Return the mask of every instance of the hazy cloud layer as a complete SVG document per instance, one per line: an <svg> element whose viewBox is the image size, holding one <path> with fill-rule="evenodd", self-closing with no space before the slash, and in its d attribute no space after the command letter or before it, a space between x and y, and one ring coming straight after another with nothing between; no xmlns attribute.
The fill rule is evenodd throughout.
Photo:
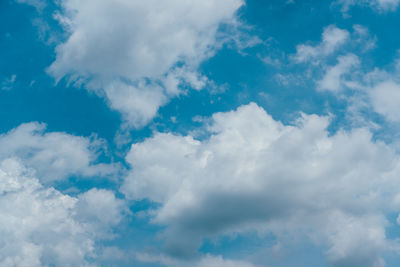
<svg viewBox="0 0 400 267"><path fill-rule="evenodd" d="M342 5L342 11L344 12L348 12L352 6L367 6L372 8L376 11L382 13L386 12L395 11L399 5L400 1L398 0L340 0L336 2Z"/></svg>

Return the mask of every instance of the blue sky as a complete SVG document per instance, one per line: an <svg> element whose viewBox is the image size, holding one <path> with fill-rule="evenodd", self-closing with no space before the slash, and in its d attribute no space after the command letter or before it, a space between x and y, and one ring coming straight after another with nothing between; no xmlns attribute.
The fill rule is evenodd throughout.
<svg viewBox="0 0 400 267"><path fill-rule="evenodd" d="M97 0L3 0L0 4L0 266L209 266L213 267L258 266L399 266L400 156L400 39L398 33L400 0L340 0L324 1L302 0L213 0L121 1Z"/></svg>

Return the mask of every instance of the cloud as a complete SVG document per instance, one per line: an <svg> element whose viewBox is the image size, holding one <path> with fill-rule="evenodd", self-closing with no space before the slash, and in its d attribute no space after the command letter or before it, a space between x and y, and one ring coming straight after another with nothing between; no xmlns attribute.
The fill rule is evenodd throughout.
<svg viewBox="0 0 400 267"><path fill-rule="evenodd" d="M339 47L345 44L345 42L349 40L350 34L347 30L340 29L333 25L330 25L323 30L321 43L315 46L308 45L304 44L297 45L296 50L296 54L292 57L297 63L306 62L313 60L318 60L322 57L328 56L337 51Z"/></svg>
<svg viewBox="0 0 400 267"><path fill-rule="evenodd" d="M330 92L346 105L345 121L354 127L365 126L376 130L380 125L370 117L375 116L372 111L376 111L377 104L374 98L383 99L372 94L377 91L377 85L389 81L398 82L395 73L399 73L397 66L394 71L387 71L377 68L370 70L364 62L365 54L376 47L377 37L370 34L368 28L355 24L351 32L342 29L336 30L337 32L343 31L347 33L341 35L347 38L338 38L332 37L332 40L343 40L341 41L332 41L330 47L324 43L330 43L325 40L329 32L335 32L334 26L330 25L324 29L320 43L314 46L301 44L297 46L297 53L290 58L297 64L301 64L307 68L303 74L295 74L289 73L276 75L277 81L286 86L291 85L298 85L299 81L315 83L315 90L322 92ZM377 112L388 118L386 110L385 114ZM327 46L333 49L321 49ZM321 51L330 51L328 54ZM340 34L329 34L333 36ZM336 63L332 64L335 59Z"/></svg>
<svg viewBox="0 0 400 267"><path fill-rule="evenodd" d="M361 59L358 57L376 47L377 38L371 34L366 27L357 24L352 27L352 32L330 25L325 27L321 36L321 42L314 45L304 44L300 44L296 46L296 54L291 55L289 58L292 63L304 65L305 69L301 74L296 70L291 73L280 73L276 75L276 81L284 86L305 84L310 81L315 83L317 91L328 91L336 93L343 93L345 88L350 88L354 87L353 81L360 73ZM332 66L332 61L336 59L337 63Z"/></svg>
<svg viewBox="0 0 400 267"><path fill-rule="evenodd" d="M334 25L330 25L324 28L321 37L321 42L315 45L303 44L296 45L296 54L290 56L291 60L298 64L301 63L307 63L315 67L319 65L326 65L327 60L331 57L344 52L342 51L353 51L358 53L360 52L364 53L376 47L376 37L371 35L367 27L356 24L354 24L352 33L347 30L338 28Z"/></svg>
<svg viewBox="0 0 400 267"><path fill-rule="evenodd" d="M389 80L375 85L374 87L370 89L369 94L370 99L373 107L376 112L382 115L391 121L399 123L400 121L400 84L395 83L394 81Z"/></svg>
<svg viewBox="0 0 400 267"><path fill-rule="evenodd" d="M329 91L342 100L346 101L347 106L346 119L353 125L362 125L376 129L384 125L379 122L377 123L370 119L371 113L375 112L384 118L386 122L395 123L400 123L398 104L400 100L399 90L400 86L399 73L400 75L400 62L398 54L394 59L393 62L384 67L369 69L363 64L363 54L368 51L376 47L377 38L369 33L368 29L360 25L353 25L353 31L346 39L348 44L345 48L341 42L331 42L334 44L342 44L343 47L338 46L337 49L328 49L331 53L323 53L326 41L324 36L329 32L333 32L333 26L329 26L323 31L321 43L316 46L298 45L297 54L291 57L298 63L306 63L308 68L305 75L307 79L314 80L317 91ZM304 76L292 78L291 74L283 75L279 74L278 79L287 86L289 83L294 84L294 81L298 82ZM336 57L337 64L333 65L330 62L332 57ZM335 40L339 38L331 38ZM333 45L330 47L337 47Z"/></svg>
<svg viewBox="0 0 400 267"><path fill-rule="evenodd" d="M317 83L317 89L321 91L331 91L337 96L346 100L348 105L347 110L349 115L353 116L352 120L363 122L364 125L369 125L376 129L376 124L363 118L366 112L374 111L385 118L386 122L399 123L400 121L398 104L400 100L400 82L399 78L400 70L399 58L397 56L392 63L383 68L379 68L375 67L373 70L369 71L362 68L361 58L351 53L342 56L338 56L336 65L328 67L323 77Z"/></svg>
<svg viewBox="0 0 400 267"><path fill-rule="evenodd" d="M96 259L96 242L104 238L102 234L95 231L100 224L102 229L106 229L118 222L123 211L121 205L112 192L94 189L76 198L65 195L52 188L45 188L39 183L38 179L32 176L32 171L26 168L18 161L14 159L5 159L0 164L0 266L89 266ZM87 218L102 209L107 212L107 218L114 218L104 220L95 216ZM90 213L82 219L81 207ZM101 201L94 202L87 199L96 199Z"/></svg>
<svg viewBox="0 0 400 267"><path fill-rule="evenodd" d="M340 0L335 3L342 5L342 12L346 13L347 12L349 11L352 6L368 6L372 8L378 12L384 13L385 12L395 11L399 5L400 1L398 0Z"/></svg>
<svg viewBox="0 0 400 267"><path fill-rule="evenodd" d="M286 235L302 237L302 233L326 250L327 259L335 266L385 266L381 253L393 250L397 245L385 236L385 228L388 224L387 214L399 212L399 181L400 162L397 154L385 143L373 140L370 132L364 128L328 134L329 118L312 115L304 115L292 125L285 125L275 120L256 104L252 103L230 112L213 114L211 124L207 126L209 137L200 141L190 136L182 136L169 133L155 133L153 137L133 145L125 160L133 167L120 190L130 199L149 199L162 205L155 210L152 222L167 226L163 236L165 253L179 259L195 259L203 238L213 238L232 233L244 233L254 229L261 232L273 232L283 245Z"/></svg>
<svg viewBox="0 0 400 267"><path fill-rule="evenodd" d="M13 86L16 80L17 76L14 74L13 76L12 74L10 78L7 78L2 81L0 89L3 90L10 90Z"/></svg>
<svg viewBox="0 0 400 267"><path fill-rule="evenodd" d="M118 110L131 125L139 127L149 122L154 116L160 106L165 104L170 98L182 93L181 87L185 84L200 90L204 85L204 78L196 72L199 64L214 54L226 39L218 35L221 24L237 27L236 12L244 4L242 0L230 0L224 1L210 0L182 1L184 0L152 1L125 0L116 2L107 0L95 1L62 0L61 3L63 12L56 16L70 36L65 42L58 45L56 49L56 59L48 69L48 73L58 80L66 76L73 81L86 84L88 89L96 91L107 99L111 108ZM174 82L170 82L173 76Z"/></svg>
<svg viewBox="0 0 400 267"><path fill-rule="evenodd" d="M208 255L204 257L197 263L193 266L200 267L254 267L256 266L252 264L244 261L236 261L232 260L224 259L220 256L212 256Z"/></svg>
<svg viewBox="0 0 400 267"><path fill-rule="evenodd" d="M143 82L136 85L125 83L121 81L113 81L105 86L105 94L110 107L123 113L126 120L135 125L144 125L156 115L159 107L163 105L168 101L168 97L164 94L164 90L161 86L154 84L150 85Z"/></svg>
<svg viewBox="0 0 400 267"><path fill-rule="evenodd" d="M365 96L370 107L376 112L385 118L388 122L399 123L400 121L398 104L400 100L400 79L398 78L400 73L400 60L398 54L392 63L384 68L376 68L369 72L364 72L361 77L353 81L354 86Z"/></svg>
<svg viewBox="0 0 400 267"><path fill-rule="evenodd" d="M224 258L220 256L206 255L203 257L190 261L183 261L172 258L164 255L159 255L149 254L137 253L137 259L143 262L157 262L167 266L182 267L186 266L201 267L255 267L257 266L245 261L224 259Z"/></svg>
<svg viewBox="0 0 400 267"><path fill-rule="evenodd" d="M30 5L34 7L39 11L43 10L45 8L46 4L45 0L14 0L18 3Z"/></svg>
<svg viewBox="0 0 400 267"><path fill-rule="evenodd" d="M119 167L114 164L108 164L96 163L97 158L103 149L103 142L95 137L89 138L75 136L60 132L45 132L46 125L33 122L23 124L5 134L0 135L0 160L12 157L17 158L23 162L25 166L35 169L42 183L46 183L67 178L72 175L91 176L109 176L115 174Z"/></svg>
<svg viewBox="0 0 400 267"><path fill-rule="evenodd" d="M125 203L121 200L117 199L112 191L101 189L92 188L92 189L78 196L79 203L76 207L76 213L81 221L91 223L93 231L99 236L105 237L109 237L110 226L114 226L118 225L123 218L124 213L128 213L125 207Z"/></svg>
<svg viewBox="0 0 400 267"><path fill-rule="evenodd" d="M353 54L348 54L344 56L339 56L337 60L339 62L335 66L329 67L321 80L317 82L317 89L324 91L328 91L337 92L343 89L345 85L346 80L344 80L344 76L349 76L351 70L352 70L360 64L359 60L357 56Z"/></svg>

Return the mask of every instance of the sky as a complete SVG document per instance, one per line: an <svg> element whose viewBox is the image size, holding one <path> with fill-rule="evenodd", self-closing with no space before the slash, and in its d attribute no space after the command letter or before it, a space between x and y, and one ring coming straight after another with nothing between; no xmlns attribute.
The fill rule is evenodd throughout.
<svg viewBox="0 0 400 267"><path fill-rule="evenodd" d="M400 0L146 0L0 0L0 266L31 266L270 267L380 267L400 266L400 34Z"/></svg>

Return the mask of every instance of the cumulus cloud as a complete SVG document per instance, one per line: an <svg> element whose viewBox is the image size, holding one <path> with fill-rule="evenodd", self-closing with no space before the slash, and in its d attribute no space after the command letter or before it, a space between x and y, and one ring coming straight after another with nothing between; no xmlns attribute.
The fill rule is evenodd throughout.
<svg viewBox="0 0 400 267"><path fill-rule="evenodd" d="M96 242L106 237L96 231L100 225L103 230L119 222L123 207L112 192L94 189L76 198L65 195L54 189L43 187L39 182L37 178L32 175L32 171L26 168L18 161L14 159L5 159L0 164L0 266L89 266L96 258ZM103 209L108 212L106 221L95 215ZM89 214L82 217L81 210L86 210ZM100 200L95 202L90 199Z"/></svg>
<svg viewBox="0 0 400 267"><path fill-rule="evenodd" d="M389 120L395 122L400 122L400 84L394 82L394 81L389 80L375 85L374 87L370 89L369 94L372 105L376 112L384 116Z"/></svg>
<svg viewBox="0 0 400 267"><path fill-rule="evenodd" d="M349 76L350 71L359 65L359 60L357 56L353 54L347 54L349 55L339 56L337 60L339 62L335 66L329 67L321 80L317 82L317 88L322 91L328 91L337 92L344 89L344 84L346 83L345 76Z"/></svg>
<svg viewBox="0 0 400 267"><path fill-rule="evenodd" d="M338 57L338 64L328 67L322 79L317 82L317 89L324 91L330 91L340 97L344 97L348 102L348 112L352 115L357 115L354 119L358 120L364 110L368 109L373 111L385 118L386 122L399 123L400 119L398 115L400 111L398 103L400 102L400 79L398 78L400 73L400 60L397 58L390 64L384 68L375 68L371 71L362 70L361 58L353 54L349 54Z"/></svg>
<svg viewBox="0 0 400 267"><path fill-rule="evenodd" d="M132 168L120 190L130 199L149 199L162 205L154 211L153 223L167 226L164 234L164 252L173 257L184 259L195 258L204 237L212 238L231 233L244 233L252 229L274 233L278 239L288 233L293 236L303 232L317 244L327 248L326 257L335 266L385 266L381 254L398 246L386 237L385 228L388 224L387 214L399 211L399 180L400 163L398 155L385 143L373 140L370 132L364 128L328 134L329 118L312 115L304 115L292 125L285 125L275 120L256 104L252 103L227 113L217 113L212 116L212 123L206 127L210 137L200 141L190 136L182 136L169 133L158 133L142 142L134 144L126 159Z"/></svg>
<svg viewBox="0 0 400 267"><path fill-rule="evenodd" d="M46 183L67 178L72 175L91 176L109 176L113 174L118 170L118 165L110 164L95 163L103 148L103 144L101 140L94 137L90 138L80 137L71 135L61 132L45 132L47 125L34 122L23 124L7 133L0 135L0 160L12 157L17 158L23 162L25 166L32 168L36 171L42 182Z"/></svg>
<svg viewBox="0 0 400 267"><path fill-rule="evenodd" d="M56 49L56 59L48 69L49 73L58 80L66 76L76 82L84 82L89 90L94 90L105 97L109 102L111 107L121 112L126 120L135 127L143 126L154 116L161 105L165 104L168 99L181 93L181 84L187 84L196 89L201 89L204 85L204 77L196 73L198 65L213 54L225 38L218 38L219 27L223 24L237 27L236 12L244 4L242 0L228 0L224 1L210 0L182 1L184 0L152 1L125 0L116 2L108 0L94 1L61 0L62 12L57 16L70 37L63 43L59 44Z"/></svg>
<svg viewBox="0 0 400 267"><path fill-rule="evenodd" d="M298 63L308 63L307 78L313 79L316 85L316 89L320 91L328 91L333 93L338 97L347 102L347 112L346 116L349 120L351 124L360 125L366 125L375 129L379 125L364 117L366 113L375 112L382 116L387 122L396 123L400 123L398 104L400 100L399 90L400 86L400 62L398 55L391 64L381 68L376 67L371 70L366 69L362 63L364 53L376 47L377 38L369 33L368 29L359 25L353 25L353 31L347 38L349 46L335 49L330 49L331 53L323 53L326 41L324 36L330 27L333 33L332 26L326 27L322 35L322 40L320 44L316 46L309 46L302 44L297 46L297 54L292 57ZM337 64L333 65L331 64L328 55L336 57ZM332 42L336 44L341 42Z"/></svg>
<svg viewBox="0 0 400 267"><path fill-rule="evenodd" d="M346 102L347 108L345 116L347 122L354 126L358 127L361 125L377 129L378 125L369 118L366 118L366 114L371 115L373 110L378 113L390 121L396 121L393 116L388 114L396 112L395 103L397 98L396 94L393 94L393 104L383 102L389 101L389 89L385 86L379 90L380 86L392 81L392 84L400 82L397 78L399 71L398 60L394 61L396 66L394 71L388 71L378 68L372 70L368 70L363 63L365 53L376 47L377 37L370 34L368 28L355 24L351 32L343 29L339 29L331 25L325 28L322 34L321 41L319 44L312 46L304 44L297 45L297 53L291 57L294 63L306 65L306 71L302 74L295 75L291 74L279 74L276 78L287 86L289 83L294 84L299 81L305 80L315 83L315 89L319 91L331 92L342 101ZM332 36L331 41L325 36ZM334 36L342 36L341 39ZM332 47L328 50L324 47ZM388 104L385 108L381 106ZM336 63L332 63L335 59Z"/></svg>
<svg viewBox="0 0 400 267"><path fill-rule="evenodd" d="M324 28L321 38L321 42L314 45L306 44L299 44L296 48L296 54L291 55L290 58L293 63L300 64L306 67L304 73L292 75L294 73L283 74L281 73L276 76L277 81L286 86L290 84L300 84L306 81L311 81L316 84L316 89L320 91L329 91L342 96L345 88L355 88L354 79L359 79L361 62L360 56L372 49L376 47L376 36L371 35L367 27L355 24L352 28L351 32L344 29L340 29L333 25L330 25ZM336 60L337 64L332 64L333 60Z"/></svg>
<svg viewBox="0 0 400 267"><path fill-rule="evenodd" d="M330 25L323 30L321 43L315 46L303 44L297 45L296 49L296 53L293 57L294 60L299 63L314 60L318 60L322 57L326 57L333 53L349 39L350 35L348 31L338 28L334 25Z"/></svg>
<svg viewBox="0 0 400 267"><path fill-rule="evenodd" d="M343 53L343 51L353 51L358 53L361 52L363 53L376 47L376 37L371 35L368 29L362 25L354 24L351 32L347 30L338 28L334 25L330 25L324 28L321 37L321 41L318 43L313 45L309 44L300 44L296 46L296 54L292 55L291 58L295 63L307 63L313 66L326 65L328 59L333 56L336 56Z"/></svg>
<svg viewBox="0 0 400 267"><path fill-rule="evenodd" d="M398 55L392 63L384 68L376 68L369 72L364 72L360 78L353 81L354 86L362 93L366 96L369 106L376 112L385 118L389 122L396 123L400 122L398 103L400 102L400 81L399 77L400 71L400 60Z"/></svg>
<svg viewBox="0 0 400 267"><path fill-rule="evenodd" d="M88 222L92 224L93 230L100 236L108 237L110 233L108 233L110 226L116 226L123 218L123 210L125 213L125 204L122 200L116 199L114 193L111 191L103 189L98 189L94 188L79 195L78 198L79 202L76 208L76 213L80 220L84 222Z"/></svg>

